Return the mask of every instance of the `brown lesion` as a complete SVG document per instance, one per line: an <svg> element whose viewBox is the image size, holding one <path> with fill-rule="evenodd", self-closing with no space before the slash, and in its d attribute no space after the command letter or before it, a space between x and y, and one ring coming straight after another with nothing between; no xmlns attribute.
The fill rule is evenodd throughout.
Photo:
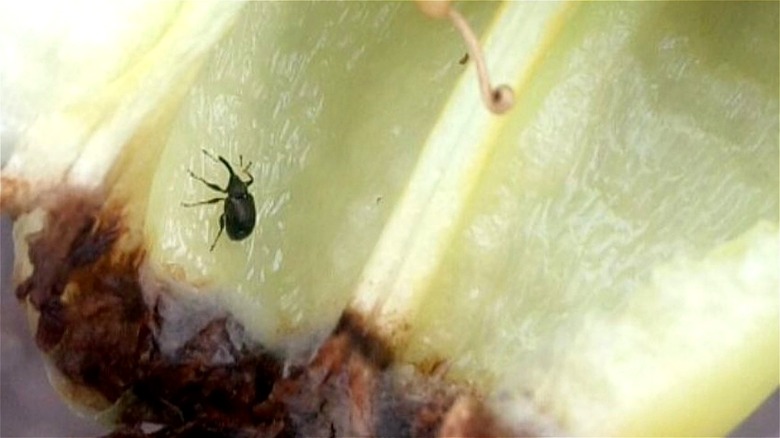
<svg viewBox="0 0 780 438"><path fill-rule="evenodd" d="M88 317L98 312L96 300L103 301L112 295L120 299L138 292L118 293L119 285L112 285L112 281L127 278L127 274L138 266L124 260L114 261L108 256L121 231L118 218L106 214L101 218L101 203L96 196L63 196L64 200L48 212L45 229L29 236L29 257L33 270L32 274L16 288L17 298L27 300L40 314L36 337L39 347L47 353L58 344L64 334L63 326L69 325L80 316L73 312L86 312ZM90 297L90 306L80 310L81 305L63 305L63 294L69 290L68 300L80 303L83 297ZM141 259L139 254L131 254L123 258Z"/></svg>
<svg viewBox="0 0 780 438"><path fill-rule="evenodd" d="M466 408L458 401L466 390L420 373L402 376L395 370L392 350L357 313L345 312L332 334L307 363L287 363L244 335L242 326L226 312L212 309L204 323L176 346L165 345L161 335L180 318L193 317L186 312L166 312L176 299L163 284L147 285L138 274L144 262L144 251L128 249L122 214L104 206L99 196L73 195L49 209L47 227L29 238L29 255L33 268L32 275L17 287L17 296L27 301L40 315L35 337L40 348L49 355L52 365L71 385L99 395L104 400L103 407L114 405L115 437L248 436L392 436L425 437L482 432L502 432L475 397ZM162 428L147 434L141 426L149 422Z"/></svg>
<svg viewBox="0 0 780 438"><path fill-rule="evenodd" d="M454 399L457 389L448 385L431 384L423 380L400 378L391 366L390 355L382 341L375 337L356 314L345 313L331 337L326 340L310 363L297 371L295 375L276 384L270 398L286 406L298 436L321 436L325 430L331 436L362 436L435 437L444 414Z"/></svg>
<svg viewBox="0 0 780 438"><path fill-rule="evenodd" d="M14 219L23 214L28 213L34 208L37 203L39 196L37 195L38 191L33 189L32 185L26 180L2 175L0 178L0 211Z"/></svg>
<svg viewBox="0 0 780 438"><path fill-rule="evenodd" d="M63 194L60 202L48 210L45 229L28 237L29 257L33 270L32 274L16 288L17 297L26 301L39 315L35 336L39 348L49 354L56 368L68 381L94 389L110 402L126 389L133 376L133 358L136 354L139 335L148 316L141 295L136 273L143 258L143 252L118 253L112 250L124 232L118 210L104 209L100 196Z"/></svg>

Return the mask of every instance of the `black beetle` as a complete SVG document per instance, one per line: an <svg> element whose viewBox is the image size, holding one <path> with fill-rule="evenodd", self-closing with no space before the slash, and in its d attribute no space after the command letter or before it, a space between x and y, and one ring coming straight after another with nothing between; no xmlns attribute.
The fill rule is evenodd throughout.
<svg viewBox="0 0 780 438"><path fill-rule="evenodd" d="M256 214L254 198L248 191L248 187L253 183L254 179L247 171L251 163L241 169L250 178L246 182L240 179L235 173L226 159L221 156L215 157L204 149L203 153L212 159L221 162L228 169L230 176L227 186L224 190L216 184L210 182L196 175L190 170L188 171L191 177L202 182L210 188L216 191L227 194L227 197L221 197L194 203L181 203L186 207L210 204L224 201L224 211L219 218L219 231L209 250L213 250L224 229L231 240L237 241L242 240L251 234L255 226Z"/></svg>

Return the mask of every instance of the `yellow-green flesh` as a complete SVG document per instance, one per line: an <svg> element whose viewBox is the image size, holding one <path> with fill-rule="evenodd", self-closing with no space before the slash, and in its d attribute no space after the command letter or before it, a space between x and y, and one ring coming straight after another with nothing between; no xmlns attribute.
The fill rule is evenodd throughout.
<svg viewBox="0 0 780 438"><path fill-rule="evenodd" d="M479 105L478 96L450 97L453 88L477 86L460 80L463 44L447 23L425 19L410 3L255 3L246 6L233 32L215 48L175 122L151 193L146 227L153 267L205 286L262 341L279 348L331 326L356 293L414 297L398 348L402 360L417 363L445 360L451 365L450 375L494 394L508 413L519 400L528 400L568 432L582 434L724 434L778 384L778 3L586 3L545 10L522 5L464 4L458 7L479 30L489 25L496 45L512 37L511 16L538 13L546 22L540 50L527 55L530 65L508 77L518 92L516 109L475 134L481 162L463 165L462 206L451 215L409 224L414 233L441 235L430 254L405 241L392 245L393 213L425 203L406 185L420 176L459 172L458 164L417 160L435 147L439 127L462 105ZM221 196L187 175L187 168L224 187L228 172L199 151L203 148L224 156L238 169L239 156L250 162L258 217L254 233L243 242L230 241L224 233L211 253L222 204L185 209L181 204ZM420 277L404 285L389 280L371 284L372 265L398 266L403 280L417 266L403 261L420 259ZM431 200L445 189L432 186ZM499 71L504 60L492 59Z"/></svg>
<svg viewBox="0 0 780 438"><path fill-rule="evenodd" d="M146 227L153 261L164 270L184 272L189 283L206 283L264 342L278 346L280 339L298 335L308 338L313 330L330 328L349 301L362 268L411 171L421 147L456 79L468 67L458 64L466 49L451 26L425 18L413 5L394 2L305 3L257 2L246 5L232 33L215 49L173 127L150 198ZM258 215L255 231L246 241L231 242L224 233L212 253L208 250L217 233L222 204L184 209L179 203L206 200L222 195L188 176L188 169L225 188L229 176L224 167L202 155L201 148L226 157L238 170L239 156L253 163L250 171L255 179L252 188ZM462 9L479 30L495 11L497 4L468 4Z"/></svg>

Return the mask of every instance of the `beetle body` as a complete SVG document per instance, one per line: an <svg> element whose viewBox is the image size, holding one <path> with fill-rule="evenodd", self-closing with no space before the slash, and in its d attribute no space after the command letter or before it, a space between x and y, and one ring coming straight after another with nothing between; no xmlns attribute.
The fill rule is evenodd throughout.
<svg viewBox="0 0 780 438"><path fill-rule="evenodd" d="M210 249L213 250L224 229L231 240L240 241L249 236L254 229L256 220L256 210L253 196L247 191L255 179L245 170L249 167L241 169L249 176L249 180L245 181L238 177L226 159L221 156L215 158L204 149L205 154L211 158L224 164L230 174L227 187L223 189L219 185L209 182L190 171L190 176L202 182L213 190L226 194L227 196L194 203L181 203L186 207L223 202L223 212L219 219L219 231Z"/></svg>
<svg viewBox="0 0 780 438"><path fill-rule="evenodd" d="M224 226L228 236L231 240L238 241L243 240L251 234L255 226L256 214L254 200L252 195L248 193L240 197L229 197L225 199L224 210L223 214L225 223Z"/></svg>

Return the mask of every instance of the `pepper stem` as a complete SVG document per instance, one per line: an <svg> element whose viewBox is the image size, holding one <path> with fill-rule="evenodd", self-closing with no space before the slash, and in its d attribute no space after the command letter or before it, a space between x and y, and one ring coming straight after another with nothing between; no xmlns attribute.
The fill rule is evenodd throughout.
<svg viewBox="0 0 780 438"><path fill-rule="evenodd" d="M511 109L514 103L514 92L508 85L500 85L495 88L491 85L483 51L476 36L467 21L455 8L451 7L451 1L447 0L430 1L424 0L417 0L417 4L421 11L432 18L449 18L466 43L470 58L474 59L476 65L480 91L485 106L492 112L496 114L501 114Z"/></svg>
<svg viewBox="0 0 780 438"><path fill-rule="evenodd" d="M492 112L497 114L501 114L511 109L514 103L514 94L511 88L506 85L500 85L494 88L491 85L483 51L476 36L468 23L462 15L455 8L449 8L447 15L455 27L461 34L467 46L470 56L475 61L479 83L480 90L483 101L488 109Z"/></svg>

